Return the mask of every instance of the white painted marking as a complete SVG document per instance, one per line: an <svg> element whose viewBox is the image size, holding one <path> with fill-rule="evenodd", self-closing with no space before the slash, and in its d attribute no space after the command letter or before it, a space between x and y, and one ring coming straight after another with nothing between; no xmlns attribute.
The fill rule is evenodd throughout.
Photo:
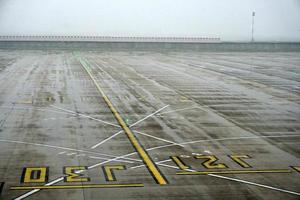
<svg viewBox="0 0 300 200"><path fill-rule="evenodd" d="M217 177L215 178L220 178L233 181L239 182L247 184L261 187L269 189L278 191L291 194L295 195L300 196L300 193L287 190L273 187L271 186L261 184L253 182L247 181L240 179L232 178L218 175L214 174L207 174L210 176Z"/></svg>
<svg viewBox="0 0 300 200"><path fill-rule="evenodd" d="M121 127L120 126L112 123L101 120L97 118L92 117L84 114L78 113L67 109L61 108L53 105L49 105L52 107L57 109L62 110L66 112L74 114L90 119L100 122L113 126L117 127Z"/></svg>
<svg viewBox="0 0 300 200"><path fill-rule="evenodd" d="M193 151L192 155L197 155L198 156L203 154L198 153L194 153Z"/></svg>
<svg viewBox="0 0 300 200"><path fill-rule="evenodd" d="M208 139L192 141L188 142L178 143L179 144L184 145L196 143L207 142L219 141L234 140L252 139L270 138L278 138L295 137L300 137L300 135L281 135L279 136L257 136L235 137L228 138L212 139ZM170 145L166 145L154 147L147 149L147 151L152 150L164 148L168 147L175 146L174 144L168 144Z"/></svg>
<svg viewBox="0 0 300 200"><path fill-rule="evenodd" d="M163 107L153 113L130 125L129 127L132 127L138 124L152 116L156 114L162 110L168 107L170 105L167 105ZM109 137L98 143L92 146L91 149L94 149L103 144L111 139L115 137L123 132L123 130L122 130L118 132Z"/></svg>
<svg viewBox="0 0 300 200"><path fill-rule="evenodd" d="M12 140L0 139L0 142L14 143L21 144L31 145L44 147L58 149L71 151L87 153L96 155L100 155L103 156L116 158L118 156L114 156L112 155L106 154L90 151L78 149L69 148L67 147L63 147L51 145L37 143L33 143L20 141ZM136 161L136 159L128 158L124 158L127 160L131 160Z"/></svg>
<svg viewBox="0 0 300 200"><path fill-rule="evenodd" d="M282 192L291 194L300 196L300 193L287 190L273 187L271 186L261 184L253 182L247 181L240 179L232 178L224 176L213 174L208 174L206 175L210 176L223 179L234 181L247 184L252 185L269 189ZM158 165L170 168L179 169L179 167L169 165L165 164L161 164L163 163L161 162L170 161L170 159L167 160L160 161L155 163L158 164ZM132 167L129 169L134 169L139 167L143 167L145 165L140 165L138 166ZM196 170L189 169L185 169L185 171L188 171L195 172Z"/></svg>
<svg viewBox="0 0 300 200"><path fill-rule="evenodd" d="M106 163L107 163L120 159L125 158L129 156L137 154L137 152L131 152L133 153L126 154L122 156L119 156L117 157L103 162L94 164L94 165L88 167L88 169L92 169L96 167L100 166ZM142 162L141 160L140 162Z"/></svg>
<svg viewBox="0 0 300 200"><path fill-rule="evenodd" d="M73 116L75 118L79 117L83 118L87 118L89 117L84 117L77 114L73 114L69 112L63 111L65 112L60 111L47 109L43 109L36 107L31 108L25 107L14 107L14 109L19 110L17 109L22 110L35 110L44 111L56 113L61 114ZM6 107L2 106L2 107L0 105L0 110L1 108L7 109L11 109L11 107ZM91 119L93 120L100 121L96 118L93 118L95 119ZM57 118L52 118L55 119L59 119ZM66 119L64 118L59 118L62 119ZM76 113L75 111L74 113ZM50 119L49 117L48 119Z"/></svg>
<svg viewBox="0 0 300 200"><path fill-rule="evenodd" d="M76 156L79 157L83 157L87 155L85 154L77 154Z"/></svg>
<svg viewBox="0 0 300 200"><path fill-rule="evenodd" d="M190 158L192 156L186 155L180 155L181 158Z"/></svg>
<svg viewBox="0 0 300 200"><path fill-rule="evenodd" d="M137 153L135 152L131 152L133 153L125 154L126 155L116 157L112 159L107 160L100 163L97 163L93 165L88 167L88 170L104 164L107 163L123 158L125 158L129 156L134 155ZM16 200L20 200L25 198L41 190L39 189L35 189L28 192L17 198L16 199ZM255 139L267 137L284 137L282 136L263 136L261 137L240 137L240 139ZM167 145L155 147L147 149L145 150L150 151L155 149L166 148L164 147L174 146L174 144L169 144L171 145ZM291 191L290 191L277 188L273 190L275 190L283 192L292 194L299 195L299 193ZM63 177L59 177L61 178L56 179L48 184L52 185L63 180ZM229 180L228 177L221 176L219 175L215 175L211 174L210 176L212 176L227 179ZM200 142L215 141L213 140L200 140L196 141L192 141L193 143ZM179 169L178 167L170 166L167 167ZM299 137L300 135L293 135L290 137ZM258 185L257 183L249 182L248 184L252 183L252 185L257 184L258 187ZM166 166L168 165L166 165L161 163L157 165ZM182 144L187 144L192 142L186 142L184 143L179 143ZM237 179L237 181L245 181L243 180ZM274 187L269 188L269 186L264 187L270 189ZM235 136L233 139L237 139ZM228 140L231 138L225 138ZM188 168L187 171L190 171ZM2 140L0 140L0 141L4 141Z"/></svg>
<svg viewBox="0 0 300 200"><path fill-rule="evenodd" d="M119 159L124 159L122 158L129 160L135 160L137 159L125 158L127 157L136 154L136 152L131 152L133 153L126 154L122 156L115 157L115 158L104 161L100 163L98 163L88 167L88 171L90 169L96 168L95 167L103 165L103 164L111 162L116 161ZM40 191L42 189L34 189L14 199L15 200L21 200L26 198L31 195ZM60 177L44 185L48 186L51 185L52 185L59 182L64 180L64 177ZM86 170L79 170L78 173L85 171ZM143 161L139 160L137 160L141 162ZM4 141L2 140L0 140L0 141Z"/></svg>
<svg viewBox="0 0 300 200"><path fill-rule="evenodd" d="M54 120L60 120L73 119L78 117L76 116L72 116L74 117L62 117L58 118L52 117L43 119L43 121Z"/></svg>
<svg viewBox="0 0 300 200"><path fill-rule="evenodd" d="M104 160L108 160L109 159L101 157L95 156L89 156L89 158L94 159ZM118 159L119 160L115 160L115 162L122 162L131 163L135 163L131 161L129 161Z"/></svg>
<svg viewBox="0 0 300 200"><path fill-rule="evenodd" d="M14 199L17 200L21 200L35 193L40 191L42 189L36 189L32 190ZM64 180L64 177L59 177L61 178L58 178L44 185L49 186Z"/></svg>
<svg viewBox="0 0 300 200"><path fill-rule="evenodd" d="M183 147L185 146L179 144L175 142L170 141L165 139L150 135L139 131L134 130L132 131L142 135L156 139L162 141L176 145Z"/></svg>
<svg viewBox="0 0 300 200"><path fill-rule="evenodd" d="M64 150L63 152L59 152L58 155L64 154L65 152Z"/></svg>
<svg viewBox="0 0 300 200"><path fill-rule="evenodd" d="M156 114L163 110L164 109L170 106L168 105L165 106L161 108L155 112L145 117L131 125L129 127L135 126L136 125L149 118L150 117L151 117Z"/></svg>
<svg viewBox="0 0 300 200"><path fill-rule="evenodd" d="M103 144L111 139L115 137L124 131L122 130L120 130L120 131L105 139L91 147L91 149L94 149Z"/></svg>
<svg viewBox="0 0 300 200"><path fill-rule="evenodd" d="M56 113L67 115L77 116L74 114L72 114L64 112L54 110L46 109L42 109L38 107L32 107L34 108L30 107L32 108L26 107L13 107L14 109L19 110L33 110L46 111ZM0 109L4 108L5 109L11 109L11 107L0 106Z"/></svg>
<svg viewBox="0 0 300 200"><path fill-rule="evenodd" d="M200 109L200 107L198 106L192 106L194 107L189 107L185 108L172 110L170 111L162 112L156 115L161 115L171 113L185 110L196 109Z"/></svg>
<svg viewBox="0 0 300 200"><path fill-rule="evenodd" d="M162 163L172 161L171 159L166 159L168 160L164 160L156 162L154 163L158 165ZM138 165L136 166L130 167L130 169L134 169L142 167L146 167L145 166L143 163L142 165Z"/></svg>
<svg viewBox="0 0 300 200"><path fill-rule="evenodd" d="M49 118L42 119L43 121L54 120L58 118L51 117Z"/></svg>

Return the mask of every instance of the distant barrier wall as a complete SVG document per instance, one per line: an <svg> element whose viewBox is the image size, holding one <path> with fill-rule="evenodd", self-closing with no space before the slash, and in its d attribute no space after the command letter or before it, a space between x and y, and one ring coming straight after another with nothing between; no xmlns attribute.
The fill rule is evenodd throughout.
<svg viewBox="0 0 300 200"><path fill-rule="evenodd" d="M0 41L0 49L21 49L44 50L81 50L104 51L143 51L208 51L247 51L251 52L264 51L300 51L300 43L225 43L227 42L219 43L164 43L130 42L56 42L22 41Z"/></svg>

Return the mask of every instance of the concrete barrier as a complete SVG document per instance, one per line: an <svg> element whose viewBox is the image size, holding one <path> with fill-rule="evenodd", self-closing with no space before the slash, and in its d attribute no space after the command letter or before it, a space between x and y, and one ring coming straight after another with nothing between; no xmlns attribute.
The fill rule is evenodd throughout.
<svg viewBox="0 0 300 200"><path fill-rule="evenodd" d="M82 50L105 51L171 51L204 51L213 52L232 51L236 51L255 52L264 51L271 52L300 51L300 43L232 43L228 42L216 43L165 43L131 42L56 42L52 41L44 42L34 41L36 42L28 41L0 41L0 49L21 49L44 50Z"/></svg>

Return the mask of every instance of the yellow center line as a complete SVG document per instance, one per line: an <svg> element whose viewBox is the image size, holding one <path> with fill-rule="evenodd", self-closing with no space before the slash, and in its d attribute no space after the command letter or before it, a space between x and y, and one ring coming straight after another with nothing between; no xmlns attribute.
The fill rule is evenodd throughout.
<svg viewBox="0 0 300 200"><path fill-rule="evenodd" d="M97 184L79 185L58 185L44 186L46 185L40 186L13 186L9 188L12 190L21 190L40 189L75 189L94 188L111 188L130 187L144 187L144 185L139 183L135 184Z"/></svg>
<svg viewBox="0 0 300 200"><path fill-rule="evenodd" d="M128 126L124 121L120 115L107 96L91 73L89 69L90 69L89 65L85 60L84 62L81 58L77 58L86 71L94 83L99 92L111 111L122 128L126 134L134 148L135 148L141 158L147 167L149 171L153 176L157 183L163 185L167 184L167 181L150 157L146 151L139 142L135 135L133 133Z"/></svg>
<svg viewBox="0 0 300 200"><path fill-rule="evenodd" d="M241 174L258 173L290 173L293 171L286 169L273 169L269 170L237 170L219 171L200 171L190 172L186 171L182 172L177 172L176 175L199 175L216 174Z"/></svg>

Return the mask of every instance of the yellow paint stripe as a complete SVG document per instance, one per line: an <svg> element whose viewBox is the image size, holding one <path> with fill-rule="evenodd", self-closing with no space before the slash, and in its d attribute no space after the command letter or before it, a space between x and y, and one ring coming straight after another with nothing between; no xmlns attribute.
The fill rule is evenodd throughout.
<svg viewBox="0 0 300 200"><path fill-rule="evenodd" d="M114 177L113 177L111 169L105 166L104 170L105 168L105 171L107 178L108 181L114 181Z"/></svg>
<svg viewBox="0 0 300 200"><path fill-rule="evenodd" d="M171 156L171 158L177 165L180 169L185 170L191 168L187 166L176 156Z"/></svg>
<svg viewBox="0 0 300 200"><path fill-rule="evenodd" d="M95 79L91 73L89 69L88 63L87 63L80 58L79 57L79 61L86 71L94 83L98 90L101 95L111 111L114 115L118 122L119 123L129 139L131 143L136 150L143 161L149 170L150 172L154 177L157 183L163 185L167 184L167 181L158 169L157 167L146 152L130 129L124 121L118 112L104 92Z"/></svg>
<svg viewBox="0 0 300 200"><path fill-rule="evenodd" d="M299 172L300 172L300 166L292 166L292 168Z"/></svg>
<svg viewBox="0 0 300 200"><path fill-rule="evenodd" d="M290 173L293 171L286 169L273 169L271 170L237 170L219 171L205 171L187 172L178 172L175 174L180 175L199 175L216 174L243 174L260 173Z"/></svg>
<svg viewBox="0 0 300 200"><path fill-rule="evenodd" d="M144 187L144 184L139 184L139 183L137 184L98 184L80 185L60 185L42 186L13 186L9 188L12 190L23 190L40 189L76 189L93 188L112 188L129 187Z"/></svg>

